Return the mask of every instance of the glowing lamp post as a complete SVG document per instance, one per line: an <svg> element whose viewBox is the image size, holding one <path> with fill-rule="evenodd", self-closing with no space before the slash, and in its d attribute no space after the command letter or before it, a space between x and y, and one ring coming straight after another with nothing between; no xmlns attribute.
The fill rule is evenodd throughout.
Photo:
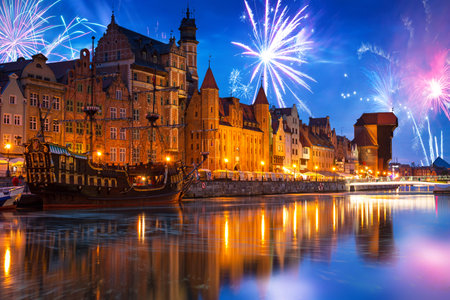
<svg viewBox="0 0 450 300"><path fill-rule="evenodd" d="M316 183L318 181L317 174L318 167L316 164L315 168L316 174Z"/></svg>
<svg viewBox="0 0 450 300"><path fill-rule="evenodd" d="M101 151L97 151L96 155L97 155L99 165L101 163L101 159L102 153Z"/></svg>
<svg viewBox="0 0 450 300"><path fill-rule="evenodd" d="M265 162L263 161L261 161L260 165L261 163L261 171L264 172L264 168ZM262 174L262 182L264 179L264 174Z"/></svg>
<svg viewBox="0 0 450 300"><path fill-rule="evenodd" d="M171 157L170 156L166 156L166 161L168 164L171 160Z"/></svg>
<svg viewBox="0 0 450 300"><path fill-rule="evenodd" d="M227 174L228 176L228 172L227 165L229 160L226 158L224 160L226 172L226 181L228 178Z"/></svg>
<svg viewBox="0 0 450 300"><path fill-rule="evenodd" d="M7 164L6 177L10 177L10 160L9 155L11 147L11 145L12 144L8 143L5 146L6 151L7 149Z"/></svg>
<svg viewBox="0 0 450 300"><path fill-rule="evenodd" d="M296 171L296 166L297 168L296 164L293 164L294 176L294 182L296 179L296 175L295 177L296 173L295 175Z"/></svg>

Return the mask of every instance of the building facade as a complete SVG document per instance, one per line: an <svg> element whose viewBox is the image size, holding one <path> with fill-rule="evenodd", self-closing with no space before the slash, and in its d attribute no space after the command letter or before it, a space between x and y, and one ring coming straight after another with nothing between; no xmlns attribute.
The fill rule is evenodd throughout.
<svg viewBox="0 0 450 300"><path fill-rule="evenodd" d="M236 170L249 171L262 170L269 161L269 126L270 122L269 105L263 89L261 87L253 105L240 104L239 99L233 97L219 98L219 90L212 72L211 68L208 68L199 92L195 91L188 104L186 111L186 126L185 130L186 142L186 164L199 164L202 152L208 152L209 156L203 167L212 170Z"/></svg>

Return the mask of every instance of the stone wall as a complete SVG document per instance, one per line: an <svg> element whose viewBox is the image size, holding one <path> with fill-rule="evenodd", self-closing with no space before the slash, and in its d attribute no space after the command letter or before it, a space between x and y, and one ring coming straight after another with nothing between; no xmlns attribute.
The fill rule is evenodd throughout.
<svg viewBox="0 0 450 300"><path fill-rule="evenodd" d="M254 181L250 182L244 181L209 181L205 182L199 182L192 185L185 198L219 197L228 196L244 196L261 195L278 194L301 193L324 192L343 192L348 191L345 182L262 182Z"/></svg>

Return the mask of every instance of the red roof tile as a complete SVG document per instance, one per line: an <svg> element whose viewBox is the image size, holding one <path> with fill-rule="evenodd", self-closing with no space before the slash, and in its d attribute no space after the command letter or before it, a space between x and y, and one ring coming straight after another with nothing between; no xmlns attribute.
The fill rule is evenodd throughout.
<svg viewBox="0 0 450 300"><path fill-rule="evenodd" d="M201 89L219 89L217 85L213 74L211 68L208 68L208 69L206 73L202 84Z"/></svg>
<svg viewBox="0 0 450 300"><path fill-rule="evenodd" d="M253 104L265 104L269 105L269 103L266 96L265 92L262 86L261 86L259 90L256 98Z"/></svg>
<svg viewBox="0 0 450 300"><path fill-rule="evenodd" d="M357 121L355 125L357 126L372 125L390 125L397 126L398 124L398 120L394 113L390 112L382 112L378 113L364 113Z"/></svg>

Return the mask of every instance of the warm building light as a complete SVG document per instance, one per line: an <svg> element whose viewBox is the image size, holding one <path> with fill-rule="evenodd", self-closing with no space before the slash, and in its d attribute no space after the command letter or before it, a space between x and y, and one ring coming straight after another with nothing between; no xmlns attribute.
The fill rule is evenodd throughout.
<svg viewBox="0 0 450 300"><path fill-rule="evenodd" d="M97 151L97 156L100 157L102 156L102 152L101 151Z"/></svg>
<svg viewBox="0 0 450 300"><path fill-rule="evenodd" d="M11 145L12 144L8 143L5 145L5 149L10 150L11 149Z"/></svg>
<svg viewBox="0 0 450 300"><path fill-rule="evenodd" d="M294 163L293 168L297 168L296 163L295 165Z"/></svg>
<svg viewBox="0 0 450 300"><path fill-rule="evenodd" d="M368 167L366 165L365 169L368 170Z"/></svg>
<svg viewBox="0 0 450 300"><path fill-rule="evenodd" d="M318 166L313 167L315 168L316 171L318 168Z"/></svg>
<svg viewBox="0 0 450 300"><path fill-rule="evenodd" d="M390 177L391 173L391 172L389 172L388 174Z"/></svg>
<svg viewBox="0 0 450 300"><path fill-rule="evenodd" d="M142 177L141 180L144 181L146 180L146 177Z"/></svg>
<svg viewBox="0 0 450 300"><path fill-rule="evenodd" d="M166 161L168 162L172 161L171 160L170 156L166 156Z"/></svg>
<svg viewBox="0 0 450 300"><path fill-rule="evenodd" d="M225 163L228 163L229 160L226 158L224 160Z"/></svg>
<svg viewBox="0 0 450 300"><path fill-rule="evenodd" d="M336 169L337 168L333 167L332 170L335 171Z"/></svg>
<svg viewBox="0 0 450 300"><path fill-rule="evenodd" d="M386 175L386 172L383 172L383 175Z"/></svg>
<svg viewBox="0 0 450 300"><path fill-rule="evenodd" d="M10 250L11 249L7 248L4 259L4 267L5 275L9 275L10 266L11 258L10 254Z"/></svg>
<svg viewBox="0 0 450 300"><path fill-rule="evenodd" d="M265 162L263 161L261 161L261 165L264 166L265 164Z"/></svg>

